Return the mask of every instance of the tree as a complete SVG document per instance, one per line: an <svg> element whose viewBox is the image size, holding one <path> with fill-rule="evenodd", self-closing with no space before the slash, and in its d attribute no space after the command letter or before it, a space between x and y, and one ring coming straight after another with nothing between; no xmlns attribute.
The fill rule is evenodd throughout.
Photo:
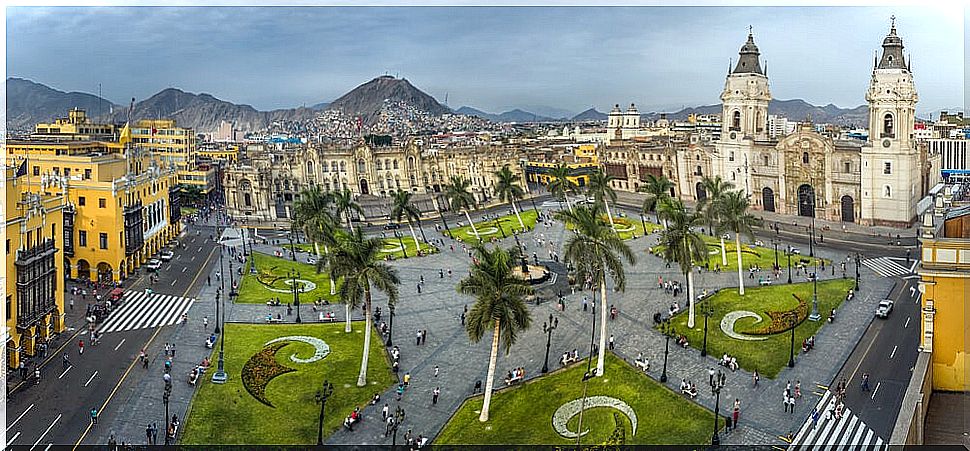
<svg viewBox="0 0 970 451"><path fill-rule="evenodd" d="M513 173L510 169L508 165L504 165L500 171L494 172L498 180L494 189L496 194L500 200L509 202L520 224L521 230L525 232L525 226L522 220L516 205L515 201L524 197L524 190L517 183L519 176Z"/></svg>
<svg viewBox="0 0 970 451"><path fill-rule="evenodd" d="M742 271L742 259L740 238L743 233L750 240L754 239L752 228L760 224L761 220L747 212L750 205L749 196L741 190L727 192L721 206L721 227L718 232L719 234L726 230L730 230L735 233L737 261L739 282L739 295L744 295L744 281Z"/></svg>
<svg viewBox="0 0 970 451"><path fill-rule="evenodd" d="M705 176L701 181L701 185L707 196L698 202L697 207L698 211L702 213L711 235L713 236L720 220L721 206L725 197L726 193L734 188L734 183L723 181L719 175L712 178ZM722 234L719 234L721 249L722 263L722 267L727 265L725 241Z"/></svg>
<svg viewBox="0 0 970 451"><path fill-rule="evenodd" d="M663 248L662 256L667 262L678 264L687 282L687 292L689 307L688 328L694 328L694 302L693 263L707 258L707 248L702 238L693 230L704 222L700 213L689 211L680 199L667 198L658 205L658 214L668 222L667 228L661 232L660 244Z"/></svg>
<svg viewBox="0 0 970 451"><path fill-rule="evenodd" d="M354 200L352 192L349 189L345 188L342 190L336 191L333 195L336 216L339 217L346 215L346 220L349 228L352 232L354 229L352 221L351 212L355 212L363 216L363 211L360 205Z"/></svg>
<svg viewBox="0 0 970 451"><path fill-rule="evenodd" d="M605 359L607 316L607 277L611 278L616 289L622 292L625 288L625 272L622 259L626 260L631 265L635 263L635 257L632 251L624 242L602 219L598 204L590 206L578 206L572 209L558 212L556 218L571 226L575 234L565 243L564 254L565 260L576 268L578 281L592 280L595 286L599 287L601 297L600 310L600 326L601 332L596 376L603 376Z"/></svg>
<svg viewBox="0 0 970 451"><path fill-rule="evenodd" d="M473 231L476 238L481 241L478 231L470 216L469 211L475 208L476 202L473 194L469 191L471 183L470 181L459 176L451 176L451 183L446 186L446 196L449 201L451 209L457 211L464 211L467 219Z"/></svg>
<svg viewBox="0 0 970 451"><path fill-rule="evenodd" d="M561 210L561 203L565 201L568 209L573 209L567 196L575 191L576 187L575 183L569 179L571 172L569 167L565 164L560 163L550 170L550 178L548 182L548 187L551 193L559 200Z"/></svg>
<svg viewBox="0 0 970 451"><path fill-rule="evenodd" d="M483 405L479 419L482 423L488 420L499 346L502 346L507 356L521 332L529 328L532 320L524 297L533 294L533 289L525 280L512 274L518 254L515 250L507 250L497 246L490 250L480 244L476 247L477 262L471 269L471 273L460 281L457 290L463 294L474 296L476 300L467 317L466 330L471 341L477 343L491 330L492 339Z"/></svg>
<svg viewBox="0 0 970 451"><path fill-rule="evenodd" d="M331 193L322 191L318 186L313 186L302 191L294 205L294 225L300 228L313 244L316 257L316 271L320 274L328 265L329 249L337 244L337 235L340 229L332 214L333 200ZM336 283L332 274L328 274L330 282L330 295L335 294ZM347 312L346 332L351 332L349 306ZM320 253L320 243L324 248L324 253Z"/></svg>
<svg viewBox="0 0 970 451"><path fill-rule="evenodd" d="M416 247L416 256L420 249L420 243L416 235L412 225L412 220L418 221L420 217L420 211L411 202L411 192L403 190L398 190L393 193L392 198L392 206L391 217L400 222L403 216L406 220Z"/></svg>
<svg viewBox="0 0 970 451"><path fill-rule="evenodd" d="M388 296L388 306L394 306L398 299L398 287L400 280L396 270L383 261L380 251L384 242L379 238L367 238L359 228L353 232L343 235L331 259L332 272L344 280L339 291L341 301L355 309L363 302L365 325L365 330L362 361L357 386L362 387L366 385L367 368L372 328L372 289L376 289Z"/></svg>
<svg viewBox="0 0 970 451"><path fill-rule="evenodd" d="M598 170L589 176L588 192L593 195L596 203L604 206L611 228L615 233L615 226L610 209L610 202L615 203L617 198L616 193L611 186L611 182L616 178L600 170Z"/></svg>
<svg viewBox="0 0 970 451"><path fill-rule="evenodd" d="M662 174L660 177L648 173L646 183L638 187L638 191L648 194L647 195L643 205L643 213L656 212L657 205L670 197L670 191L674 188L674 184Z"/></svg>

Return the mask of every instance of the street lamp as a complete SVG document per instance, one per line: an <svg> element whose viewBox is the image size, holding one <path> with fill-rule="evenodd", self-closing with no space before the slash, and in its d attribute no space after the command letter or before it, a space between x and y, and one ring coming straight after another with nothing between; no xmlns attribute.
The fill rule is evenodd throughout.
<svg viewBox="0 0 970 451"><path fill-rule="evenodd" d="M168 427L170 419L169 414L169 403L172 387L172 383L170 379L166 379L165 382L165 386L163 394L163 401L165 408L165 421L164 423L166 428L165 433L165 445L169 445L170 441L168 431Z"/></svg>
<svg viewBox="0 0 970 451"><path fill-rule="evenodd" d="M295 248L293 238L293 233L295 233L291 230L288 234L288 238L290 243L291 251L291 259L296 262L295 252Z"/></svg>
<svg viewBox="0 0 970 451"><path fill-rule="evenodd" d="M293 303L297 310L296 323L302 323L300 311L299 290L297 286L297 280L300 276L299 272L292 270L290 270L288 275L290 276L292 282L291 287L293 294Z"/></svg>
<svg viewBox="0 0 970 451"><path fill-rule="evenodd" d="M326 402L333 392L333 385L326 380L323 383L321 390L318 390L315 396L315 401L321 404L319 419L318 432L318 445L323 445L323 438L322 429L324 421L325 407Z"/></svg>
<svg viewBox="0 0 970 451"><path fill-rule="evenodd" d="M405 416L404 411L400 406L397 406L392 416L393 418L393 422L390 427L392 432L392 442L391 451L394 451L396 447L396 435L399 427L403 420Z"/></svg>
<svg viewBox="0 0 970 451"><path fill-rule="evenodd" d="M786 252L788 264L788 283L791 284L792 282L791 261L792 248L789 246L788 251Z"/></svg>
<svg viewBox="0 0 970 451"><path fill-rule="evenodd" d="M220 298L221 288L217 287L217 291L216 295L214 299L215 303L215 324L214 333L218 335L221 331L219 321L219 314L220 304L219 300Z"/></svg>
<svg viewBox="0 0 970 451"><path fill-rule="evenodd" d="M395 311L394 304L389 303L388 307L390 314L390 318L386 346L390 347L393 346L392 340L393 326L393 322Z"/></svg>
<svg viewBox="0 0 970 451"><path fill-rule="evenodd" d="M795 366L794 357L795 330L797 319L797 310L789 313L791 320L791 334L790 355L790 359L788 365L791 369Z"/></svg>
<svg viewBox="0 0 970 451"><path fill-rule="evenodd" d="M713 308L709 299L711 298L705 299L707 305L704 311L704 331L703 344L701 352L701 356L707 356L707 348L708 326L708 320L710 316L714 314Z"/></svg>
<svg viewBox="0 0 970 451"><path fill-rule="evenodd" d="M774 247L774 251L775 263L774 269L777 271L779 268L777 249L779 243L777 239L772 239L771 241Z"/></svg>
<svg viewBox="0 0 970 451"><path fill-rule="evenodd" d="M223 325L223 329L220 340L220 346L217 370L213 375L211 380L214 383L222 384L226 382L228 377L226 371L225 372L224 359L225 327L224 323L225 317L225 307L223 304L222 309L222 315L221 320ZM225 299L222 296L222 290L218 290L218 295L221 301Z"/></svg>
<svg viewBox="0 0 970 451"><path fill-rule="evenodd" d="M712 440L712 446L719 446L720 440L718 433L719 413L719 397L721 389L724 388L726 376L719 369L717 375L709 382L713 391L716 396L715 410L713 431Z"/></svg>
<svg viewBox="0 0 970 451"><path fill-rule="evenodd" d="M860 254L857 252L855 256L855 271L856 275L855 277L856 281L854 289L857 291L859 290L860 276L860 272L859 268L860 262Z"/></svg>
<svg viewBox="0 0 970 451"><path fill-rule="evenodd" d="M665 383L668 379L667 372L667 366L669 350L669 341L672 336L676 333L674 327L670 324L670 320L671 319L667 318L662 321L661 326L661 331L665 336L666 339L665 344L664 360L662 373L660 379L661 383Z"/></svg>
<svg viewBox="0 0 970 451"><path fill-rule="evenodd" d="M231 299L238 294L236 291L233 270L233 263L231 259L229 262L230 285L229 297Z"/></svg>
<svg viewBox="0 0 970 451"><path fill-rule="evenodd" d="M812 279L813 283L813 290L812 311L810 315L809 314L809 319L813 321L818 321L822 318L818 310L817 291L818 271L818 263L819 259L817 257L815 260L815 268Z"/></svg>
<svg viewBox="0 0 970 451"><path fill-rule="evenodd" d="M256 274L257 272L255 257L253 245L255 240L256 230L257 230L254 226L252 236L249 241L250 247L250 274Z"/></svg>
<svg viewBox="0 0 970 451"><path fill-rule="evenodd" d="M640 212L639 215L643 229L643 235L646 236L648 232L647 233L647 228L646 228L644 216L642 212Z"/></svg>
<svg viewBox="0 0 970 451"><path fill-rule="evenodd" d="M548 373L548 361L551 343L551 335L553 331L558 327L558 318L554 319L552 314L549 314L549 323L543 323L543 332L547 334L547 340L545 358L544 364L541 371L543 373Z"/></svg>

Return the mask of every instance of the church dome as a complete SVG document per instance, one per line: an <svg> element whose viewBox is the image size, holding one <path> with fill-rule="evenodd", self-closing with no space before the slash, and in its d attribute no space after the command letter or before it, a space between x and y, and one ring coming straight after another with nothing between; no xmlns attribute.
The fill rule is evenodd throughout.
<svg viewBox="0 0 970 451"><path fill-rule="evenodd" d="M759 55L760 57L760 52L753 39L753 35L750 31L746 42L741 48L739 52L740 57L738 63L733 72L734 74L743 73L749 73L764 74L760 66Z"/></svg>

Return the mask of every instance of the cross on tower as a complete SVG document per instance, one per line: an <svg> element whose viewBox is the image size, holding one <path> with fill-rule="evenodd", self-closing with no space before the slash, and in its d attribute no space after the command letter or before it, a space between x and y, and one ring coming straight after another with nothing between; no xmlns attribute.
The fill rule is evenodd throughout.
<svg viewBox="0 0 970 451"><path fill-rule="evenodd" d="M753 34L753 26L751 25L749 25L749 35L752 34Z"/></svg>
<svg viewBox="0 0 970 451"><path fill-rule="evenodd" d="M891 27L894 28L895 26L895 15L891 15Z"/></svg>

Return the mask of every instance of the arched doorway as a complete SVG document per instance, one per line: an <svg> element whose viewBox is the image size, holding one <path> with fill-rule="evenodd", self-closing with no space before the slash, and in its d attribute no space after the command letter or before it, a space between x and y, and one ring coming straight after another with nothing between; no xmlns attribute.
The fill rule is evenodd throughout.
<svg viewBox="0 0 970 451"><path fill-rule="evenodd" d="M764 187L762 191L762 200L763 210L770 212L775 212L775 208L774 195L773 190L769 187Z"/></svg>
<svg viewBox="0 0 970 451"><path fill-rule="evenodd" d="M365 195L369 194L368 184L367 180L362 178L359 183L360 191L361 195Z"/></svg>
<svg viewBox="0 0 970 451"><path fill-rule="evenodd" d="M848 195L844 195L841 199L841 212L842 222L854 223L854 201L852 197Z"/></svg>
<svg viewBox="0 0 970 451"><path fill-rule="evenodd" d="M799 216L814 217L815 203L815 195L813 187L807 184L799 186L797 193L798 201L798 212Z"/></svg>
<svg viewBox="0 0 970 451"><path fill-rule="evenodd" d="M83 259L79 259L77 262L77 278L84 280L90 280L90 265L87 261Z"/></svg>
<svg viewBox="0 0 970 451"><path fill-rule="evenodd" d="M103 281L107 282L112 280L113 271L112 270L111 265L105 262L100 262L97 266L98 277L98 281Z"/></svg>
<svg viewBox="0 0 970 451"><path fill-rule="evenodd" d="M701 182L697 182L695 186L696 198L697 201L702 201L706 199L707 198L707 194Z"/></svg>

